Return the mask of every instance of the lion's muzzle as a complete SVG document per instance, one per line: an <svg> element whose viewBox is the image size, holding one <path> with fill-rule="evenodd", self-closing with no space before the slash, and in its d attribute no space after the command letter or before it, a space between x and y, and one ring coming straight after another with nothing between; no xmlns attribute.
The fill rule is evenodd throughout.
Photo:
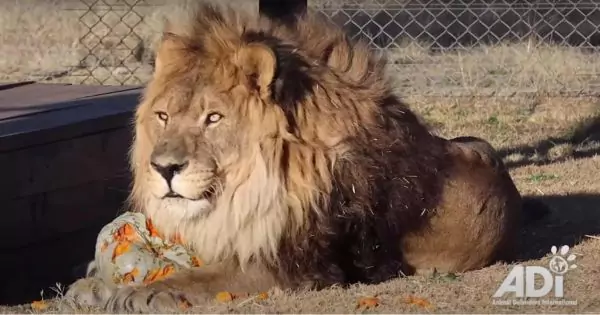
<svg viewBox="0 0 600 315"><path fill-rule="evenodd" d="M185 169L189 165L189 161L180 161L176 162L170 161L159 161L155 160L151 162L152 168L156 171L166 180L169 185L175 174L179 173Z"/></svg>
<svg viewBox="0 0 600 315"><path fill-rule="evenodd" d="M170 143L159 144L154 150L150 158L150 180L153 194L158 198L177 197L193 200L202 199L206 199L211 195L206 192L211 191L211 188L214 183L216 170L216 165L208 152L200 152L197 147L194 153L186 152L185 145L180 141L170 141Z"/></svg>

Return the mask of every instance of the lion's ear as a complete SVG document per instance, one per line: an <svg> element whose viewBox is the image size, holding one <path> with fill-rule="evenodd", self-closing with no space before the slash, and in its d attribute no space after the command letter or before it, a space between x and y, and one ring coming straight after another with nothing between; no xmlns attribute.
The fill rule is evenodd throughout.
<svg viewBox="0 0 600 315"><path fill-rule="evenodd" d="M257 89L263 99L270 97L269 87L274 78L277 65L277 59L276 55L272 49L264 44L255 43L251 43L244 46L236 53L236 63L247 77L251 85L251 87Z"/></svg>
<svg viewBox="0 0 600 315"><path fill-rule="evenodd" d="M190 47L190 43L188 39L169 31L165 31L160 39L156 50L155 59L155 72L160 72L163 68L167 60L175 58L179 54L184 51L188 50Z"/></svg>

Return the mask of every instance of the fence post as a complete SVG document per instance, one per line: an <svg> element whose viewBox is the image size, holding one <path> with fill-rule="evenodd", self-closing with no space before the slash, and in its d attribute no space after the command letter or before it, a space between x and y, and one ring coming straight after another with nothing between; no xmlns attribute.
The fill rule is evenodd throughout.
<svg viewBox="0 0 600 315"><path fill-rule="evenodd" d="M259 0L259 10L260 14L264 15L272 19L279 20L285 23L292 24L294 23L297 15L305 14L307 7L307 0Z"/></svg>

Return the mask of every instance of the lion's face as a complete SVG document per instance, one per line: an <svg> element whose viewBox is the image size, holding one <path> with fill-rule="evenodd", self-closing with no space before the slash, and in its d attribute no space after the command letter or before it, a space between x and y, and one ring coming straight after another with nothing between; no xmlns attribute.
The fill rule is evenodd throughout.
<svg viewBox="0 0 600 315"><path fill-rule="evenodd" d="M267 45L251 43L208 56L205 50L195 50L187 40L179 36L167 35L157 52L155 72L136 114L136 139L134 143L132 160L135 172L133 195L138 207L147 212L168 211L177 216L170 219L184 218L219 208L217 204L224 194L228 200L242 191L262 188L254 180L280 187L277 160L281 150L282 137L289 136L286 115L282 107L273 105L271 94L276 64L276 55ZM249 205L248 212L260 211L261 205L253 208ZM231 209L224 200L222 209ZM273 177L273 182L265 181L265 176ZM277 192L282 187L264 189ZM209 48L212 43L204 43ZM240 186L249 187L240 190Z"/></svg>
<svg viewBox="0 0 600 315"><path fill-rule="evenodd" d="M142 120L152 146L151 150L147 150L145 173L141 180L146 182L147 189L152 198L171 204L187 205L188 210L193 214L210 209L212 204L219 196L225 183L227 171L248 148L247 144L259 140L249 138L253 134L243 127L249 125L239 111L231 92L227 93L220 93L207 88L191 88L187 90L179 86L153 100L150 110L146 110Z"/></svg>

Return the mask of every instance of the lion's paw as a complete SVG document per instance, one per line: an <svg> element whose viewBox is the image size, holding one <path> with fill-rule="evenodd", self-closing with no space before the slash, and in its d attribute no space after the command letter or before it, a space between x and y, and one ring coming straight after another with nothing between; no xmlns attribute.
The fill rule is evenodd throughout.
<svg viewBox="0 0 600 315"><path fill-rule="evenodd" d="M190 307L191 305L183 294L172 290L155 288L151 286L140 287L138 286L128 286L120 289L110 298L106 306L106 311L113 313L167 313L180 312L184 309Z"/></svg>
<svg viewBox="0 0 600 315"><path fill-rule="evenodd" d="M66 300L74 305L90 307L103 307L116 291L116 287L107 284L99 278L91 277L79 279L70 286L65 295Z"/></svg>

